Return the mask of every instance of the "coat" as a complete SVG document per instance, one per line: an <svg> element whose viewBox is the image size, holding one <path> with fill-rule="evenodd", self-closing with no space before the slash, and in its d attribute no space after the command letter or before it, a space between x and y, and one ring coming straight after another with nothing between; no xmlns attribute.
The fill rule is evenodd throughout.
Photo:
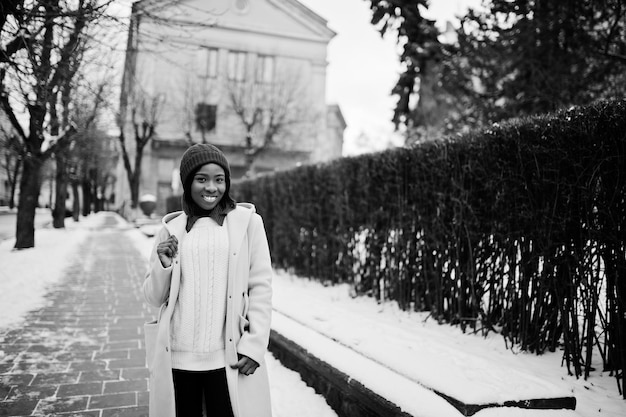
<svg viewBox="0 0 626 417"><path fill-rule="evenodd" d="M263 222L252 204L240 203L228 215L224 226L228 227L229 239L229 251L226 324L225 333L226 376L231 403L235 417L271 417L271 408L268 376L264 357L269 341L272 296L271 281L273 275L268 244ZM156 340L151 361L148 357L150 399L149 404L149 417L175 417L175 408L170 346L170 324L180 285L181 269L179 259L180 249L169 268L162 267L156 251L156 245L174 234L177 238L180 246L187 233L185 229L187 216L184 212L175 212L165 216L162 221L163 227L157 235L150 259L150 268L143 285L145 299L150 305L161 308ZM260 364L254 374L245 376L230 367L238 362L238 354L246 355Z"/></svg>

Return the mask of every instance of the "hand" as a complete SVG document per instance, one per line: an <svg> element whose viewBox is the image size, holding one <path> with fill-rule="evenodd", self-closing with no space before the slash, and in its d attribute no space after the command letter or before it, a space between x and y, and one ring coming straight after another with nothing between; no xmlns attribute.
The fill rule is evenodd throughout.
<svg viewBox="0 0 626 417"><path fill-rule="evenodd" d="M253 374L259 366L257 362L250 358L244 355L240 354L238 356L239 359L236 365L231 365L231 368L236 369L238 368L240 373L247 376Z"/></svg>
<svg viewBox="0 0 626 417"><path fill-rule="evenodd" d="M169 238L158 244L156 249L159 259L161 263L164 268L168 268L172 263L173 258L176 256L178 249L178 242L177 238L173 234Z"/></svg>

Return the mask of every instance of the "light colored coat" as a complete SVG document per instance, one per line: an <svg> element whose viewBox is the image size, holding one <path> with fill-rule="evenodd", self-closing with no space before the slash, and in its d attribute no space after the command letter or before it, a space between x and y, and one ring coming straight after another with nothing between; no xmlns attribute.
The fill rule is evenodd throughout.
<svg viewBox="0 0 626 417"><path fill-rule="evenodd" d="M269 384L264 356L269 342L271 311L271 280L273 275L268 244L263 222L252 204L240 203L228 214L224 226L228 227L229 239L229 255L225 341L226 345L226 376L234 417L271 417ZM156 237L150 260L150 268L143 285L144 296L149 304L158 307L166 303L161 312L156 345L148 365L150 372L150 388L149 417L175 417L175 409L170 346L170 322L179 292L181 271L178 253L169 268L163 268L156 252L156 245L173 234L178 240L179 249L187 233L185 229L187 216L183 211L166 215L163 219L163 227ZM254 374L246 376L231 368L238 360L238 354L246 355L260 364Z"/></svg>

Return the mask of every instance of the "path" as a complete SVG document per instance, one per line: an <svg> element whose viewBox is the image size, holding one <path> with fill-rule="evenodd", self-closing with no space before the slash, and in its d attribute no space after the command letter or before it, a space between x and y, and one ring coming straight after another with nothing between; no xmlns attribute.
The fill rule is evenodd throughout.
<svg viewBox="0 0 626 417"><path fill-rule="evenodd" d="M117 231L105 230L99 233L91 233L80 249L80 261L68 268L67 277L48 294L48 306L29 314L23 327L0 335L0 378L0 416L50 415L118 417L147 416L148 409L147 376L144 351L142 347L142 329L144 321L154 315L145 305L141 292L145 263L134 246ZM104 227L117 225L115 218L105 220Z"/></svg>

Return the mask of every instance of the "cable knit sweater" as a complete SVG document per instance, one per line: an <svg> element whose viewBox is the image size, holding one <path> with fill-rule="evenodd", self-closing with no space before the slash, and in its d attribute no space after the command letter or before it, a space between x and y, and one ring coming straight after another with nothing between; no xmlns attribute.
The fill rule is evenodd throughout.
<svg viewBox="0 0 626 417"><path fill-rule="evenodd" d="M176 369L199 371L223 368L225 364L225 342L224 338L225 324L229 242L227 227L218 225L214 220L208 217L204 217L197 220L180 247L181 273L181 285L171 324L172 344L172 367Z"/></svg>

